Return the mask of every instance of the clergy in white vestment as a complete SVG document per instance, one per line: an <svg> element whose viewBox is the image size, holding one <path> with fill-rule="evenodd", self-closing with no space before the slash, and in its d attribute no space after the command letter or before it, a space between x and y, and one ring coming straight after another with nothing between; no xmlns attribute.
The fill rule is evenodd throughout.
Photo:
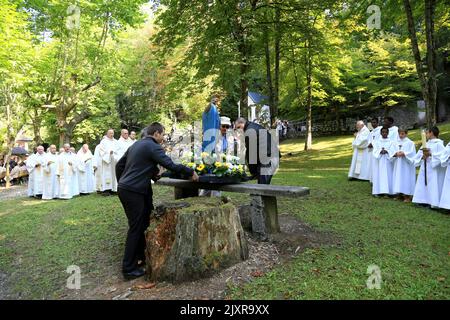
<svg viewBox="0 0 450 320"><path fill-rule="evenodd" d="M99 149L99 155L101 159L101 165L100 172L100 190L104 195L108 195L113 194L117 191L117 182L115 172L115 168L116 164L119 159L119 154L120 152L117 140L114 137L114 132L111 128L107 132L107 134L101 142Z"/></svg>
<svg viewBox="0 0 450 320"><path fill-rule="evenodd" d="M134 131L130 131L130 135L129 136L132 141L132 143L136 142L136 132Z"/></svg>
<svg viewBox="0 0 450 320"><path fill-rule="evenodd" d="M56 152L57 150L55 145L50 145L50 146L46 155L46 162L44 166L43 192L42 199L50 200L58 197L58 190L59 186L57 176L57 168L58 156Z"/></svg>
<svg viewBox="0 0 450 320"><path fill-rule="evenodd" d="M95 147L94 152L93 163L95 182L95 189L97 192L101 192L102 183L101 172L102 172L101 168L102 164L102 160L100 154L100 144L99 144Z"/></svg>
<svg viewBox="0 0 450 320"><path fill-rule="evenodd" d="M73 195L75 196L80 195L79 182L79 168L78 170L79 164L79 159L78 159L76 150L74 147L70 147L70 151L74 157L74 162L73 164L75 169L74 172L73 187L74 193Z"/></svg>
<svg viewBox="0 0 450 320"><path fill-rule="evenodd" d="M447 145L440 158L441 160L441 165L446 168L446 172L443 187L439 206L440 208L450 210L450 141Z"/></svg>
<svg viewBox="0 0 450 320"><path fill-rule="evenodd" d="M57 173L59 184L59 191L58 198L63 199L70 199L77 195L78 191L78 183L76 173L76 165L77 161L76 156L70 150L70 144L64 144L64 152L61 152L58 156L57 169Z"/></svg>
<svg viewBox="0 0 450 320"><path fill-rule="evenodd" d="M38 146L36 150L37 152L28 158L26 165L27 165L27 170L29 174L28 189L28 196L41 197L43 193L43 187L44 171L43 166L44 168L46 162L46 158L43 146Z"/></svg>
<svg viewBox="0 0 450 320"><path fill-rule="evenodd" d="M396 152L396 144L389 139L389 128L383 127L380 132L381 132L381 138L376 141L374 146L373 153L374 161L373 163L374 167L372 181L372 194L376 196L383 195L393 195L393 162L394 156Z"/></svg>
<svg viewBox="0 0 450 320"><path fill-rule="evenodd" d="M398 129L400 129L396 126L394 126L394 118L389 116L386 116L384 119L384 125L382 126L389 128L389 139L395 142L398 140Z"/></svg>
<svg viewBox="0 0 450 320"><path fill-rule="evenodd" d="M119 147L118 154L118 159L120 159L125 153L128 149L134 142L129 136L129 133L127 129L122 129L120 138L118 140L118 149Z"/></svg>
<svg viewBox="0 0 450 320"><path fill-rule="evenodd" d="M355 138L352 144L353 150L353 155L351 164L348 176L350 179L369 180L370 178L370 155L368 147L369 143L370 136L370 132L366 125L365 125L363 121L357 121L356 126L357 131L355 134Z"/></svg>
<svg viewBox="0 0 450 320"><path fill-rule="evenodd" d="M411 198L414 193L416 177L416 171L414 163L414 159L416 155L416 150L414 142L407 137L408 131L405 129L399 129L399 139L396 145L396 152L394 161L393 178L393 190L394 194L398 195L398 199L407 202L411 202Z"/></svg>
<svg viewBox="0 0 450 320"><path fill-rule="evenodd" d="M429 151L428 155L423 152L422 147L418 152L415 158L415 165L420 167L419 174L416 183L414 194L412 201L414 203L429 205L433 208L439 207L445 175L446 168L441 166L441 158L445 148L442 140L439 139L439 130L436 126L427 130L426 135L428 140L426 143L426 147ZM426 170L425 167L425 161L426 163Z"/></svg>
<svg viewBox="0 0 450 320"><path fill-rule="evenodd" d="M94 157L87 144L84 144L77 154L78 166L78 174L79 188L80 194L84 195L87 194L95 192L95 183L94 168L93 164L94 160Z"/></svg>
<svg viewBox="0 0 450 320"><path fill-rule="evenodd" d="M373 118L371 121L371 125L373 129L371 131L369 141L369 154L370 152L369 159L369 171L370 179L369 177L370 182L372 182L373 168L373 163L374 159L372 155L374 143L380 138L380 131L382 127L382 126L379 125L379 121L378 118Z"/></svg>

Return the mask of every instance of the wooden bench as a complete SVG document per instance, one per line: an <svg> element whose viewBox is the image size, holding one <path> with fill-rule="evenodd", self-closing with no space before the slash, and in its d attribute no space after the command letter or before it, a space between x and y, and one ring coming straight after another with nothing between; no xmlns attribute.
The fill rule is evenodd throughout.
<svg viewBox="0 0 450 320"><path fill-rule="evenodd" d="M186 180L167 178L162 178L155 184L174 187L174 195L176 199L199 196L199 189L214 190L250 194L252 198L251 210L261 211L264 221L265 230L262 231L269 234L279 232L280 230L278 219L277 197L290 197L297 198L309 195L310 191L309 188L294 186L267 185L257 184L231 184L227 185L206 183L193 182ZM258 226L252 225L253 231L261 232Z"/></svg>

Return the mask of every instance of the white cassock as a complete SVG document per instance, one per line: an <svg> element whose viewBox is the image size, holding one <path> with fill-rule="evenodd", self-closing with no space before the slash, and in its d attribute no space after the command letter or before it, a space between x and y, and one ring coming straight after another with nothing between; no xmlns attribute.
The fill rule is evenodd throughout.
<svg viewBox="0 0 450 320"><path fill-rule="evenodd" d="M373 166L374 159L372 155L374 143L379 139L380 139L381 135L380 133L382 126L378 126L371 131L369 139L369 143L372 144L372 148L370 149L369 150L370 155L369 156L369 162L370 182L372 182L373 169L374 165Z"/></svg>
<svg viewBox="0 0 450 320"><path fill-rule="evenodd" d="M441 166L440 158L445 150L442 139L432 139L427 142L427 148L429 148L431 153L431 157L427 158L427 185L425 185L425 167L423 159L422 160L423 153L422 149L419 150L415 158L415 165L416 167L420 165L420 169L416 184L416 185L412 202L422 204L428 204L434 207L438 207L440 203L440 199L445 176L445 172L446 168Z"/></svg>
<svg viewBox="0 0 450 320"><path fill-rule="evenodd" d="M118 148L118 159L120 159L125 153L128 149L134 142L134 140L130 139L131 138L125 139L122 137L121 137L117 140Z"/></svg>
<svg viewBox="0 0 450 320"><path fill-rule="evenodd" d="M86 153L81 148L77 154L78 166L77 165L78 170L79 192L84 194L93 193L95 190L95 186L94 165L93 167L94 161L94 157L89 149Z"/></svg>
<svg viewBox="0 0 450 320"><path fill-rule="evenodd" d="M441 160L441 164L442 166L447 168L446 171L440 202L439 207L445 209L450 210L450 142L446 147L445 151L443 151L440 160Z"/></svg>
<svg viewBox="0 0 450 320"><path fill-rule="evenodd" d="M100 187L99 191L103 191L110 190L116 193L117 189L117 182L115 172L115 168L116 164L119 159L119 153L118 143L116 139L110 139L105 137L100 144L99 151L99 155L101 159L101 167L96 170L100 170L100 176L99 187Z"/></svg>
<svg viewBox="0 0 450 320"><path fill-rule="evenodd" d="M396 147L395 143L388 138L386 139L381 138L375 142L373 153L374 160L373 163L374 167L372 181L372 195L387 194L393 194L393 158L396 152ZM387 151L387 154L380 154L383 149Z"/></svg>
<svg viewBox="0 0 450 320"><path fill-rule="evenodd" d="M43 191L42 199L50 200L58 197L58 190L59 188L57 176L57 168L58 156L57 154L47 153L46 156L46 162L44 168Z"/></svg>
<svg viewBox="0 0 450 320"><path fill-rule="evenodd" d="M78 168L79 164L79 160L76 154L77 153L71 153L72 155L73 161L72 161L74 169L74 179L72 180L73 196L77 196L80 194L79 181L79 172Z"/></svg>
<svg viewBox="0 0 450 320"><path fill-rule="evenodd" d="M44 168L43 168L46 162L46 157L45 153L41 154L37 153L31 156L27 161L27 170L29 174L28 187L28 196L42 195L43 191ZM40 165L37 168L36 165Z"/></svg>
<svg viewBox="0 0 450 320"><path fill-rule="evenodd" d="M76 173L76 158L74 154L70 152L62 152L58 157L57 168L57 172L59 183L59 198L64 199L70 199L75 196L78 189L78 187L75 190L75 181L78 186L78 184Z"/></svg>
<svg viewBox="0 0 450 320"><path fill-rule="evenodd" d="M352 144L353 150L354 150L351 164L348 176L350 178L355 178L361 180L370 180L370 155L368 147L369 143L370 133L369 129L365 125L357 134Z"/></svg>
<svg viewBox="0 0 450 320"><path fill-rule="evenodd" d="M409 139L406 136L403 140L399 139L396 144L397 150L395 151L400 151L404 152L405 156L403 157L395 157L393 161L394 161L393 175L393 194L413 195L414 193L416 177L416 171L414 163L414 159L416 155L416 150L414 142Z"/></svg>
<svg viewBox="0 0 450 320"><path fill-rule="evenodd" d="M389 133L388 137L391 141L396 142L399 138L399 134L398 132L399 128L397 126L393 126L389 128Z"/></svg>

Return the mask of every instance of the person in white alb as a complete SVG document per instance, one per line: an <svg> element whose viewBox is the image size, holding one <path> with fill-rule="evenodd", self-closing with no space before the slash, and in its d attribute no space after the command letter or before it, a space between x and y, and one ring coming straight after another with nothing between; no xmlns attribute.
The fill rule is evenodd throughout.
<svg viewBox="0 0 450 320"><path fill-rule="evenodd" d="M379 125L379 121L378 118L372 118L371 123L372 128L373 128L370 133L369 143L369 147L368 145L370 155L369 156L370 160L369 161L370 182L372 182L373 168L373 162L374 160L372 155L373 147L374 143L380 138L380 131L382 127L382 126Z"/></svg>
<svg viewBox="0 0 450 320"><path fill-rule="evenodd" d="M70 151L70 145L66 143L64 146L64 151L60 153L58 157L57 168L57 174L59 185L58 198L63 199L70 199L77 195L79 192L78 182L76 174L76 164L77 162L76 155Z"/></svg>
<svg viewBox="0 0 450 320"><path fill-rule="evenodd" d="M447 145L440 158L441 162L441 165L446 168L446 172L443 186L442 191L439 207L443 209L450 210L450 141Z"/></svg>
<svg viewBox="0 0 450 320"><path fill-rule="evenodd" d="M370 155L368 147L369 146L370 132L366 125L365 125L363 121L357 121L356 126L357 131L355 134L355 138L352 143L353 150L353 155L351 164L348 176L349 179L370 180Z"/></svg>
<svg viewBox="0 0 450 320"><path fill-rule="evenodd" d="M27 169L29 174L28 189L28 196L41 198L43 193L43 187L44 171L43 167L45 166L46 162L46 156L44 151L44 147L40 145L36 148L36 153L29 157L26 163Z"/></svg>
<svg viewBox="0 0 450 320"><path fill-rule="evenodd" d="M407 129L399 129L399 139L396 145L396 152L394 161L393 178L393 191L398 200L402 200L405 202L411 202L412 196L414 193L416 176L416 172L414 164L414 158L416 155L416 148L414 142L407 137L408 133Z"/></svg>
<svg viewBox="0 0 450 320"><path fill-rule="evenodd" d="M78 162L78 168L79 190L81 195L84 195L95 192L95 182L93 162L93 155L89 148L88 144L84 144L77 154Z"/></svg>
<svg viewBox="0 0 450 320"><path fill-rule="evenodd" d="M419 175L418 176L412 201L414 203L430 206L433 208L439 208L445 176L445 167L441 167L441 157L445 149L443 141L439 139L439 130L436 126L426 131L426 137L428 140L426 143L427 152L424 153L423 146L418 152L415 158L415 165L420 167Z"/></svg>
<svg viewBox="0 0 450 320"><path fill-rule="evenodd" d="M381 130L381 138L376 141L374 146L373 153L374 161L373 163L374 167L372 181L372 194L375 196L387 196L393 194L393 166L392 161L396 153L396 145L393 141L389 139L389 128L383 127Z"/></svg>
<svg viewBox="0 0 450 320"><path fill-rule="evenodd" d="M101 166L97 166L97 170L100 170L99 175L100 180L97 183L102 194L106 196L114 194L117 192L117 183L115 171L115 166L119 159L120 152L118 143L116 139L114 139L114 129L109 129L106 135L100 143L99 152L99 157L101 160Z"/></svg>
<svg viewBox="0 0 450 320"><path fill-rule="evenodd" d="M128 149L134 142L129 136L129 133L127 129L122 129L121 132L121 136L118 140L118 159L120 159L125 153Z"/></svg>
<svg viewBox="0 0 450 320"><path fill-rule="evenodd" d="M46 162L44 166L43 194L41 199L50 200L58 197L58 190L57 167L58 157L57 152L56 154L57 149L55 145L50 145L50 146L46 155Z"/></svg>

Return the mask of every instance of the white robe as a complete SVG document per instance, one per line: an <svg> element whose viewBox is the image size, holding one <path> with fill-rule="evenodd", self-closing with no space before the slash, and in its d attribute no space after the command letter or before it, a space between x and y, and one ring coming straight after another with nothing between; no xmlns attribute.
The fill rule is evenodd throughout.
<svg viewBox="0 0 450 320"><path fill-rule="evenodd" d="M446 171L440 202L439 207L445 209L450 210L450 143L448 143L446 147L445 151L443 151L440 159L441 160L441 164L442 166L447 168Z"/></svg>
<svg viewBox="0 0 450 320"><path fill-rule="evenodd" d="M353 150L354 150L351 164L348 176L350 178L355 178L361 180L370 180L370 155L368 147L369 143L370 133L369 129L365 125L358 133L354 140L352 144Z"/></svg>
<svg viewBox="0 0 450 320"><path fill-rule="evenodd" d="M396 147L395 143L388 138L386 139L381 138L375 142L373 153L374 161L373 163L374 167L372 181L372 195L389 194L393 194L393 165L392 161L396 151ZM387 151L387 154L380 154L383 149Z"/></svg>
<svg viewBox="0 0 450 320"><path fill-rule="evenodd" d="M43 192L42 199L50 200L58 197L58 190L59 188L57 176L57 168L58 156L57 154L47 153L46 156L46 162L44 168Z"/></svg>
<svg viewBox="0 0 450 320"><path fill-rule="evenodd" d="M134 140L130 139L131 138L125 139L122 137L121 137L117 140L118 150L118 159L120 159L125 153L128 149L134 142Z"/></svg>
<svg viewBox="0 0 450 320"><path fill-rule="evenodd" d="M46 157L45 153L41 154L37 153L31 156L27 161L27 170L29 174L28 187L28 196L34 196L43 194L44 166L46 163ZM37 167L36 165L41 165Z"/></svg>
<svg viewBox="0 0 450 320"><path fill-rule="evenodd" d="M74 154L70 152L63 152L58 156L57 171L58 178L59 184L59 198L64 199L70 199L78 193L78 187L75 188L78 184L76 173L76 158Z"/></svg>
<svg viewBox="0 0 450 320"><path fill-rule="evenodd" d="M81 148L77 154L78 164L78 170L79 192L84 194L91 193L95 192L95 180L93 162L94 162L93 155L89 149L86 153Z"/></svg>
<svg viewBox="0 0 450 320"><path fill-rule="evenodd" d="M74 169L74 179L72 180L72 184L73 196L77 196L80 194L79 181L79 169L78 171L79 164L79 160L76 154L77 153L71 153L72 155L73 161L72 161Z"/></svg>
<svg viewBox="0 0 450 320"><path fill-rule="evenodd" d="M394 162L393 175L393 194L413 195L414 193L416 177L416 171L414 163L414 158L416 155L416 150L415 145L413 141L406 137L403 140L399 139L396 144L396 152L400 151L404 152L405 156L403 157L395 157L393 161Z"/></svg>
<svg viewBox="0 0 450 320"><path fill-rule="evenodd" d="M102 160L100 156L100 144L95 147L94 151L93 164L95 180L95 188L96 192L101 190L102 181L101 176L102 168L101 170L102 164Z"/></svg>
<svg viewBox="0 0 450 320"><path fill-rule="evenodd" d="M115 172L115 168L116 164L119 159L119 149L117 140L113 139L105 138L100 143L99 151L99 155L101 159L100 177L99 186L100 187L99 191L103 191L110 190L116 193L117 189L117 182Z"/></svg>
<svg viewBox="0 0 450 320"><path fill-rule="evenodd" d="M389 128L389 133L388 137L391 141L395 142L399 139L399 135L398 131L400 129L396 126L391 126L393 127Z"/></svg>
<svg viewBox="0 0 450 320"><path fill-rule="evenodd" d="M441 139L432 139L427 142L427 148L430 148L431 156L427 160L427 185L425 185L425 173L424 162L422 158L423 154L422 149L419 150L415 158L415 165L420 167L413 198L412 202L422 204L428 204L433 207L437 207L440 205L440 201L445 175L445 167L442 168L440 158L445 148Z"/></svg>
<svg viewBox="0 0 450 320"><path fill-rule="evenodd" d="M369 144L372 144L372 148L369 149L369 154L370 152L369 159L369 166L370 182L372 182L373 171L374 165L373 166L374 159L372 155L373 149L373 147L376 141L381 137L380 133L382 126L378 126L371 131L369 139Z"/></svg>

